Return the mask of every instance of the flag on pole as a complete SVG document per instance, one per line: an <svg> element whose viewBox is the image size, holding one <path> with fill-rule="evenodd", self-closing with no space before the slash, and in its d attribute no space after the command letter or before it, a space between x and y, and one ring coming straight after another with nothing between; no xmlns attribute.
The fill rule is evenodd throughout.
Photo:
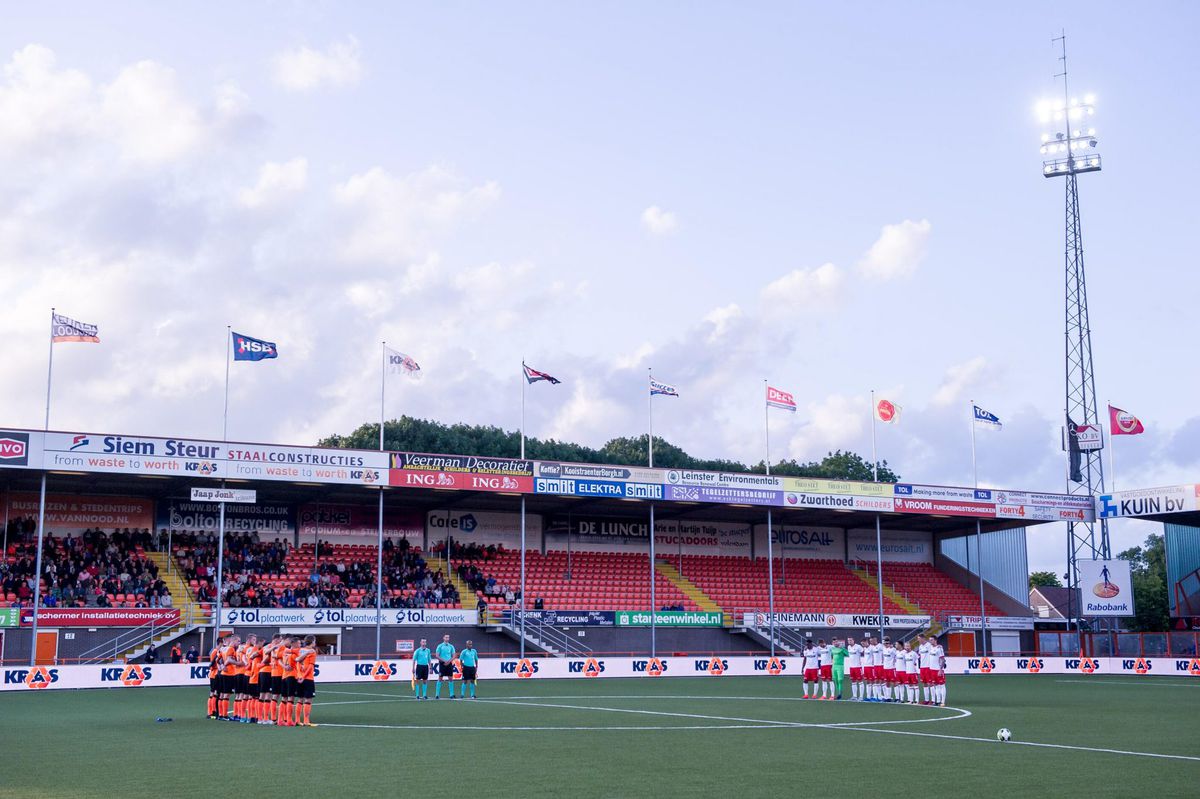
<svg viewBox="0 0 1200 799"><path fill-rule="evenodd" d="M1146 432L1143 424L1136 416L1109 404L1108 408L1110 417L1110 435L1137 435Z"/></svg>
<svg viewBox="0 0 1200 799"><path fill-rule="evenodd" d="M95 343L101 343L98 334L98 326L77 321L53 312L52 317L52 343L74 342Z"/></svg>
<svg viewBox="0 0 1200 799"><path fill-rule="evenodd" d="M998 430L1002 429L1002 423L996 415L984 409L977 405L973 405L973 420L976 427L982 426L986 429Z"/></svg>
<svg viewBox="0 0 1200 799"><path fill-rule="evenodd" d="M876 402L875 413L875 417L883 423L892 424L898 423L900 419L902 408L894 403L886 399L881 399Z"/></svg>
<svg viewBox="0 0 1200 799"><path fill-rule="evenodd" d="M387 373L393 375L400 375L415 379L420 379L423 373L418 363L411 356L385 346Z"/></svg>
<svg viewBox="0 0 1200 799"><path fill-rule="evenodd" d="M524 376L529 384L541 381L547 381L555 385L560 384L562 381L544 372L534 369L523 363Z"/></svg>
<svg viewBox="0 0 1200 799"><path fill-rule="evenodd" d="M650 396L661 395L679 397L679 394L674 386L660 382L650 376Z"/></svg>
<svg viewBox="0 0 1200 799"><path fill-rule="evenodd" d="M277 347L275 343L257 339L232 331L234 361L260 361L264 359L273 359L278 357Z"/></svg>
<svg viewBox="0 0 1200 799"><path fill-rule="evenodd" d="M792 394L767 385L766 394L766 402L767 406L781 409L791 412L796 412L797 406Z"/></svg>

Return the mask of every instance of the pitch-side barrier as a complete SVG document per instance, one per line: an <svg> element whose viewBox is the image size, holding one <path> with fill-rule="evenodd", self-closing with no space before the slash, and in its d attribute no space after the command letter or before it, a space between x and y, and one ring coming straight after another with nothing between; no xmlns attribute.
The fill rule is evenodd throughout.
<svg viewBox="0 0 1200 799"><path fill-rule="evenodd" d="M479 680L644 677L801 676L801 660L789 657L702 657L680 656L654 658L602 657L576 658L500 658L481 659L478 670ZM209 682L207 665L170 664L136 665L73 665L0 668L0 691L17 691L96 688L135 688L159 686L205 686ZM1081 675L1183 676L1200 678L1200 658L1076 658L1034 657L948 657L948 675L1036 674ZM318 661L316 679L320 683L408 683L412 676L412 660Z"/></svg>

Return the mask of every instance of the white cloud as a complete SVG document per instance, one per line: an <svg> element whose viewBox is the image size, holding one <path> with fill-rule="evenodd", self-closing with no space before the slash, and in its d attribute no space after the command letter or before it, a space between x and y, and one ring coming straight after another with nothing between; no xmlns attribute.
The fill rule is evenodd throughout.
<svg viewBox="0 0 1200 799"><path fill-rule="evenodd" d="M967 399L966 392L973 388L979 388L982 384L990 365L984 356L976 356L970 360L960 364L952 366L948 369L941 384L935 393L932 400L933 404L939 406L946 406L963 399Z"/></svg>
<svg viewBox="0 0 1200 799"><path fill-rule="evenodd" d="M860 452L869 460L870 456L867 426L869 422L870 405L868 398L833 394L815 402L810 402L804 407L801 427L791 436L787 451L773 454L773 458L793 457L801 461L818 460L829 451L840 449Z"/></svg>
<svg viewBox="0 0 1200 799"><path fill-rule="evenodd" d="M843 282L843 275L840 269L832 263L826 263L819 267L796 269L767 285L761 292L761 298L764 308L768 313L779 314L792 314L798 309L812 309L825 307L832 301L837 299Z"/></svg>
<svg viewBox="0 0 1200 799"><path fill-rule="evenodd" d="M712 325L712 330L708 337L708 341L712 343L726 334L734 323L743 318L743 312L737 304L733 303L710 311L703 319Z"/></svg>
<svg viewBox="0 0 1200 799"><path fill-rule="evenodd" d="M378 166L365 172L352 176L334 189L334 200L347 212L351 227L342 244L342 256L351 261L379 261L385 263L400 263L427 255L429 232L445 230L457 222L472 218L475 214L495 203L500 198L500 188L495 182L487 182L472 186L454 174L435 166L399 179Z"/></svg>
<svg viewBox="0 0 1200 799"><path fill-rule="evenodd" d="M883 227L880 236L867 252L859 264L859 269L867 278L886 280L912 276L925 258L931 227L929 220L923 219L918 222L906 220L897 224L888 224Z"/></svg>
<svg viewBox="0 0 1200 799"><path fill-rule="evenodd" d="M238 203L247 209L257 209L274 205L290 196L303 191L307 183L307 160L301 156L283 163L267 162L260 169L257 183L253 187L241 189L238 193Z"/></svg>
<svg viewBox="0 0 1200 799"><path fill-rule="evenodd" d="M678 220L675 213L664 210L655 204L644 210L641 215L641 221L644 228L653 235L663 235L674 233L678 228Z"/></svg>
<svg viewBox="0 0 1200 799"><path fill-rule="evenodd" d="M332 42L322 52L304 45L276 54L273 63L273 74L275 82L289 91L304 92L325 86L340 87L358 83L363 73L358 40L351 35L344 40Z"/></svg>

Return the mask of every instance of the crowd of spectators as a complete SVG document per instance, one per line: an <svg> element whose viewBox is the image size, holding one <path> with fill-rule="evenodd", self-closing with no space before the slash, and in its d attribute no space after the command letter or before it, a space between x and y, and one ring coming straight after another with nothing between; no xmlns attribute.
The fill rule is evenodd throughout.
<svg viewBox="0 0 1200 799"><path fill-rule="evenodd" d="M77 534L68 532L64 537L48 533L44 537L41 578L45 585L40 599L43 607L110 607L119 602L139 608L172 608L173 602L169 589L159 577L157 565L141 552L158 549L164 543L158 534L146 529L113 529L110 534L94 527ZM36 579L37 560L36 523L31 519L12 519L6 529L7 544L4 558L0 559L0 593L6 598L12 594L18 606L32 606Z"/></svg>

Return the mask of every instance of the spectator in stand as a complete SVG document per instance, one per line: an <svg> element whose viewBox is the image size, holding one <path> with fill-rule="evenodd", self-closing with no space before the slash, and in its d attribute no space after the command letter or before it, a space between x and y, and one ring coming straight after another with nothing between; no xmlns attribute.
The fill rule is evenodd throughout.
<svg viewBox="0 0 1200 799"><path fill-rule="evenodd" d="M148 664L155 664L158 660L157 650L152 641L144 656L144 662Z"/></svg>
<svg viewBox="0 0 1200 799"><path fill-rule="evenodd" d="M539 611L544 609L544 603L543 598L539 596L534 601L533 609Z"/></svg>
<svg viewBox="0 0 1200 799"><path fill-rule="evenodd" d="M181 663L183 657L182 650L178 642L174 642L170 651L170 659L171 663L176 664Z"/></svg>
<svg viewBox="0 0 1200 799"><path fill-rule="evenodd" d="M199 653L195 644L191 644L184 656L184 662L190 664L194 664L198 662L199 658Z"/></svg>

